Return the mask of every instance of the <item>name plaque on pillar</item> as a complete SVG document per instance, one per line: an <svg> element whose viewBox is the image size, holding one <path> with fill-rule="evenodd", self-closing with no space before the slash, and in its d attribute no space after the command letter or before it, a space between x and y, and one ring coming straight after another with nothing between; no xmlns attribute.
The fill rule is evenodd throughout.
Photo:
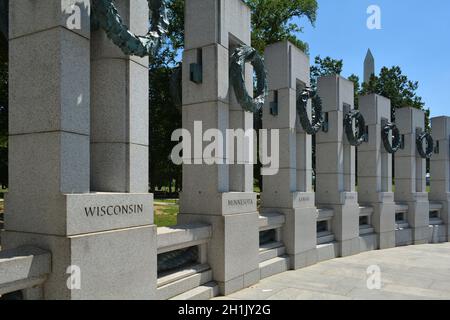
<svg viewBox="0 0 450 320"><path fill-rule="evenodd" d="M257 211L257 198L256 193L243 193L241 192L235 193L226 193L222 194L222 209L224 214L252 213Z"/></svg>
<svg viewBox="0 0 450 320"><path fill-rule="evenodd" d="M67 215L67 235L76 235L96 232L100 232L125 228L144 226L153 224L153 194L133 194L111 193L95 193L93 194L69 194L65 195L66 199Z"/></svg>
<svg viewBox="0 0 450 320"><path fill-rule="evenodd" d="M315 205L315 194L313 193L296 192L292 194L293 198L293 208L305 208L314 207Z"/></svg>
<svg viewBox="0 0 450 320"><path fill-rule="evenodd" d="M355 192L342 192L341 195L341 204L351 203L355 203L358 202L358 194Z"/></svg>
<svg viewBox="0 0 450 320"><path fill-rule="evenodd" d="M429 200L428 193L415 193L412 195L413 201L420 202L428 202Z"/></svg>
<svg viewBox="0 0 450 320"><path fill-rule="evenodd" d="M394 193L387 192L385 193L379 193L379 202L383 203L384 202L394 202Z"/></svg>

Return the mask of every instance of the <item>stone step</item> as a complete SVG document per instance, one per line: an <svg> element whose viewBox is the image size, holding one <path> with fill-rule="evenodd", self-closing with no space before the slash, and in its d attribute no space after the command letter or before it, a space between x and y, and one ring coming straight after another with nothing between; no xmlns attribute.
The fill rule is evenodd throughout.
<svg viewBox="0 0 450 320"><path fill-rule="evenodd" d="M170 273L166 273L158 276L157 282L157 286L158 288L188 277L202 272L210 270L210 269L209 265L205 264L196 264L194 265L185 267L178 270L171 271Z"/></svg>
<svg viewBox="0 0 450 320"><path fill-rule="evenodd" d="M397 229L396 232L396 246L404 246L411 245L413 244L413 240L412 229L410 228L407 228L403 229Z"/></svg>
<svg viewBox="0 0 450 320"><path fill-rule="evenodd" d="M174 297L168 300L208 300L213 298L219 295L219 289L218 285L214 282L208 282L208 283L188 291L184 293Z"/></svg>
<svg viewBox="0 0 450 320"><path fill-rule="evenodd" d="M285 255L286 251L286 249L281 242L275 242L267 244L266 244L260 247L259 254L260 263L266 261L271 260L271 259Z"/></svg>
<svg viewBox="0 0 450 320"><path fill-rule="evenodd" d="M317 246L318 262L321 262L337 258L339 254L338 250L338 246L336 242L331 243L319 245Z"/></svg>
<svg viewBox="0 0 450 320"><path fill-rule="evenodd" d="M180 295L203 285L211 281L212 281L212 273L211 269L206 271L200 272L195 274L176 281L172 282L168 284L157 288L157 300L166 300Z"/></svg>
<svg viewBox="0 0 450 320"><path fill-rule="evenodd" d="M444 223L442 219L438 218L430 218L429 226L430 224L430 226L434 226L443 225Z"/></svg>
<svg viewBox="0 0 450 320"><path fill-rule="evenodd" d="M317 233L317 245L329 244L335 241L335 236L332 232L326 231L327 232L323 232Z"/></svg>
<svg viewBox="0 0 450 320"><path fill-rule="evenodd" d="M285 272L289 270L290 262L290 260L288 256L280 256L282 257L277 257L260 263L259 265L260 273L260 279L262 279L270 277L277 274Z"/></svg>

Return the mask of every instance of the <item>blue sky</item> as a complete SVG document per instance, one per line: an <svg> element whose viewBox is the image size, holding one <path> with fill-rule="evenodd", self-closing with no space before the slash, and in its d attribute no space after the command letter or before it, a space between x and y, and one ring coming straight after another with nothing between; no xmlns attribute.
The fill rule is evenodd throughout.
<svg viewBox="0 0 450 320"><path fill-rule="evenodd" d="M427 108L431 109L432 116L450 115L450 1L446 0L340 0L318 0L319 6L318 17L315 29L304 19L295 21L304 27L304 33L298 35L300 39L309 43L312 60L316 55L327 56L344 60L344 69L342 75L346 77L353 73L363 78L363 61L368 48L372 50L376 64L376 74L384 66L390 67L394 65L399 65L404 73L412 80L419 81L419 94L423 97ZM365 24L369 16L366 12L369 5L378 5L381 9L381 30L369 30Z"/></svg>

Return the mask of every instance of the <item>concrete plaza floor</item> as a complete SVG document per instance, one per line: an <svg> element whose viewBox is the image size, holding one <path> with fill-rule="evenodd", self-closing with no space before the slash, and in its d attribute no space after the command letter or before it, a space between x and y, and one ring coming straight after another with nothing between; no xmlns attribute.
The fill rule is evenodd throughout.
<svg viewBox="0 0 450 320"><path fill-rule="evenodd" d="M360 300L375 300L446 299L450 299L450 243L402 247L379 251L373 251L350 257L337 259L321 263L301 270L291 271L262 280L259 284L226 297L222 297L217 299L259 300L320 300L324 299L339 300L355 299ZM368 267L377 265L381 270L381 289L368 289L367 282L370 276L367 272Z"/></svg>

